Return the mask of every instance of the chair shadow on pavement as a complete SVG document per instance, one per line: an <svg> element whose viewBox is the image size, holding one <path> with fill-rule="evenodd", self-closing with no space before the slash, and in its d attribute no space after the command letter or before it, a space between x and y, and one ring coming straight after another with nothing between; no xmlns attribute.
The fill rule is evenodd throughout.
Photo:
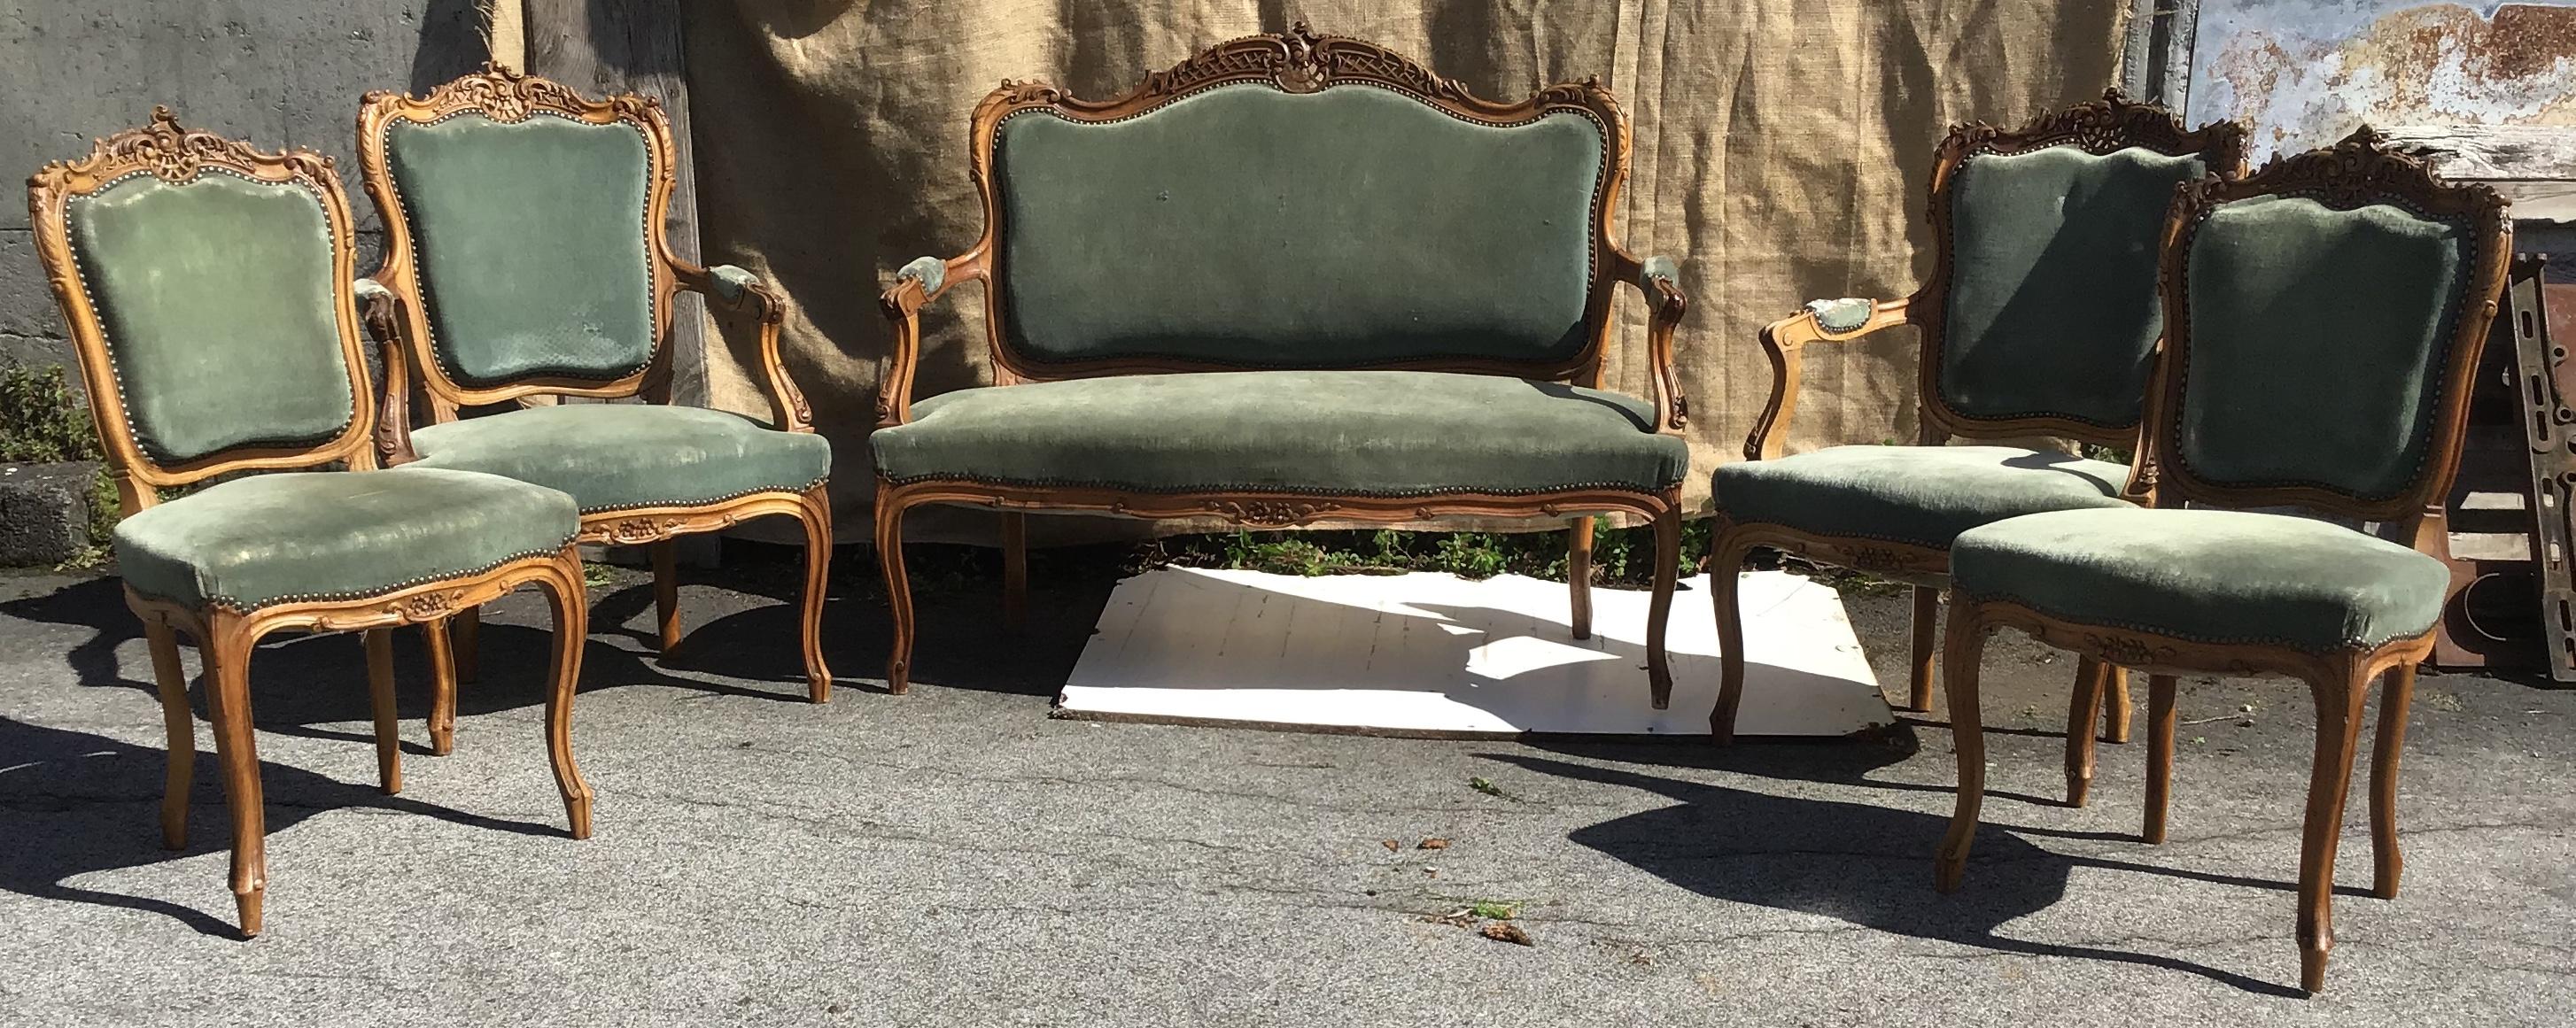
<svg viewBox="0 0 2576 1028"><path fill-rule="evenodd" d="M231 841L217 765L210 745L200 745L192 791L189 846L180 852L160 846L158 814L166 767L165 751L89 733L46 727L0 716L0 841L0 889L40 899L94 904L167 915L207 935L235 935L234 925L202 910L161 899L117 893L68 883L83 876L226 851ZM273 761L261 762L267 832L272 838L310 817L327 811L366 808L425 815L475 828L551 836L564 834L558 826L483 816L380 793L372 783L342 782ZM212 906L228 908L220 871L206 876L202 893Z"/></svg>
<svg viewBox="0 0 2576 1028"><path fill-rule="evenodd" d="M2158 874L2229 885L2288 890L2293 885L2049 852L2020 836L2031 834L2101 839L2105 833L2062 833L1985 824L1980 831L1965 886L1946 896L1933 888L1933 853L1947 828L1948 816L1875 805L1786 796L1527 754L1495 753L1485 757L1541 774L1641 790L1673 799L1676 804L1578 828L1567 839L1709 898L1833 918L1883 932L2010 953L2098 960L2187 972L2258 994L2297 998L2298 989L2170 956L2083 945L2040 942L1998 934L2004 925L2065 900L2071 872L2079 867ZM1779 745L1700 749L1677 761L1674 747L1569 742L1550 748L1587 759L1656 761L1771 779L1915 790L1930 787L1870 780L1867 773L1905 759L1911 747L1880 744L1815 746Z"/></svg>

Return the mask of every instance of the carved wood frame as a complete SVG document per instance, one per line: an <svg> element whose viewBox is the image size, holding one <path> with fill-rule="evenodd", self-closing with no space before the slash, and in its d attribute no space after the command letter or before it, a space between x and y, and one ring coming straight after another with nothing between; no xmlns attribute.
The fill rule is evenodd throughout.
<svg viewBox="0 0 2576 1028"><path fill-rule="evenodd" d="M2150 391L2134 480L2152 493L2156 507L2289 507L2392 525L2418 552L2443 555L2443 504L2457 469L2477 360L2504 291L2511 254L2511 226L2506 203L2485 184L2447 184L2423 162L2387 148L2383 137L2366 126L2329 148L2278 158L2243 179L2206 178L2178 189L2168 217L2160 260L2167 338ZM2243 486L2207 481L2173 458L2191 346L2186 264L2198 229L2220 203L2267 195L2301 196L2340 210L2387 202L2466 227L2475 254L2459 282L2462 298L2443 357L2422 460L2413 482L2389 498L2370 498L2315 484ZM2181 675L2286 676L2306 681L2316 702L2318 738L2303 835L2298 927L2303 988L2320 991L2333 941L2331 918L2334 860L2364 701L2372 682L2386 675L2372 770L2371 808L2377 896L2394 898L2402 868L2395 825L2395 779L2415 665L2432 654L2435 629L2366 646L2316 653L2276 644L2216 643L2127 627L2090 624L2035 609L2010 597L1954 597L1945 662L1960 770L1958 802L1935 868L1943 892L1958 887L1977 826L1985 766L1976 685L1984 637L1999 627L2013 627L2048 645L2148 673L2153 679L2146 838L2163 840L2174 743L2174 679Z"/></svg>
<svg viewBox="0 0 2576 1028"><path fill-rule="evenodd" d="M563 84L489 63L482 69L436 87L423 97L378 90L365 95L357 122L363 185L384 216L386 243L382 266L372 277L392 292L397 302L395 316L438 421L454 420L458 407L494 404L539 395L599 398L642 397L668 403L671 371L668 342L676 292L692 290L704 296L710 311L746 312L756 319L762 364L760 379L780 431L811 432L811 409L786 372L777 345L784 307L776 292L757 282L745 284L738 300L728 300L708 271L671 253L666 220L676 174L676 151L668 121L657 98L629 93L592 99ZM398 187L389 169L387 131L397 122L428 124L467 113L507 124L547 115L591 125L627 124L644 137L649 162L645 230L652 286L654 336L648 362L638 371L610 381L556 374L531 374L492 387L455 381L437 356L414 259L415 242Z"/></svg>
<svg viewBox="0 0 2576 1028"><path fill-rule="evenodd" d="M1923 442L1938 442L1950 437L2007 440L2052 436L2123 449L2134 444L2138 425L2102 426L2057 416L1982 419L1956 411L1943 399L1939 380L1946 322L1946 301L1956 258L1951 247L1951 193L1958 172L1973 156L2022 154L2055 146L2073 146L2098 155L2137 145L2168 155L2198 154L2213 172L2228 179L2243 176L2246 163L2245 128L2227 120L2187 130L2179 117L2155 105L2131 102L2113 88L2102 99L2041 116L2009 132L1981 121L1954 125L1937 148L1926 208L1935 245L1933 271L1910 297L1877 302L1863 326L1841 333L1824 329L1813 312L1803 312L1765 327L1758 338L1774 369L1774 388L1745 445L1747 460L1780 457L1796 402L1804 347L1809 344L1853 341L1902 323L1919 329L1918 410Z"/></svg>
<svg viewBox="0 0 2576 1028"><path fill-rule="evenodd" d="M126 517L158 503L158 488L183 486L233 472L311 468L342 461L356 474L377 473L375 433L380 429L360 352L354 291L354 254L347 207L329 158L296 148L272 153L206 131L182 128L167 107L155 107L151 123L97 140L85 159L49 163L29 180L30 209L39 251L89 384L90 405ZM186 182L209 171L308 189L325 213L333 255L334 306L345 368L352 382L352 421L331 439L303 446L252 444L164 466L139 447L125 413L104 327L83 283L68 234L68 204L127 177L147 173L169 182ZM392 724L390 652L382 633L397 625L440 622L456 612L534 582L549 592L559 620L546 723L550 756L575 839L589 836L591 792L569 753L570 712L586 625L584 582L577 550L569 544L559 551L364 597L284 602L243 610L220 604L188 604L124 591L150 642L168 742L168 764L161 818L165 846L184 848L195 752L194 720L174 633L185 632L201 650L232 832L231 884L242 934L259 935L266 878L264 815L247 686L247 666L259 638L282 629L366 632L378 713L380 769L387 792L399 790L399 745ZM388 347L388 391L400 406L400 356Z"/></svg>
<svg viewBox="0 0 2576 1028"><path fill-rule="evenodd" d="M559 82L488 63L480 70L433 88L424 97L379 90L365 95L357 120L364 185L382 214L387 235L383 264L374 277L391 295L370 314L380 336L401 340L428 396L434 422L456 421L460 407L519 401L539 395L671 402L670 331L677 291L699 292L711 314L723 311L754 319L761 361L759 376L777 431L813 434L812 408L786 371L779 346L785 306L780 294L758 281L722 282L707 268L682 260L670 250L666 219L676 180L676 147L659 98L632 93L593 99ZM651 356L641 370L611 381L548 374L526 375L499 386L474 386L452 379L436 354L414 255L414 239L387 153L387 133L398 121L427 125L463 113L511 124L543 115L594 125L627 124L644 136L649 167L644 228L651 274L654 334ZM830 696L831 676L822 656L818 631L833 535L825 485L800 489L765 490L700 504L584 511L579 542L659 547L676 536L721 530L753 517L779 513L799 519L808 541L807 586L800 613L809 699L820 704ZM656 551L657 606L665 650L680 642L674 573L666 546ZM443 704L452 703L453 675L443 675L438 684ZM454 644L470 650L473 612ZM386 451L391 463L410 459L407 449ZM458 662L471 667L470 652L460 652Z"/></svg>
<svg viewBox="0 0 2576 1028"><path fill-rule="evenodd" d="M1500 375L1597 387L1614 324L1610 316L1616 287L1624 281L1645 293L1649 303L1648 350L1657 432L1678 431L1687 422L1687 404L1672 368L1673 332L1688 303L1668 271L1653 271L1619 245L1611 228L1626 180L1631 142L1625 111L1597 79L1549 86L1514 104L1486 101L1402 55L1363 40L1315 33L1300 21L1287 33L1248 36L1217 44L1106 102L1082 100L1044 83L1006 81L977 105L971 121L969 170L984 203L984 234L963 254L943 260L933 282L907 267L880 298L892 330L892 356L879 386L878 428L908 423L920 348L919 310L962 283L981 280L997 385L1115 375L1246 370L1236 365L1173 359L1124 358L1042 363L1011 351L995 270L1001 211L991 157L999 125L1012 114L1040 109L1075 122L1102 122L1137 116L1202 90L1229 83L1266 83L1287 93L1309 93L1339 85L1393 90L1465 121L1493 125L1523 124L1554 111L1579 111L1604 132L1602 179L1593 211L1594 241L1584 349L1569 361L1408 360L1364 367ZM1658 710L1667 705L1671 682L1663 635L1678 565L1681 504L1679 489L1649 492L1590 489L1526 495L1462 492L1403 497L1241 492L1149 493L1075 487L1024 487L957 479L894 482L879 476L876 491L876 538L895 619L888 688L900 694L908 687L914 626L900 546L904 510L926 502L977 505L1005 511L1005 538L1016 542L1024 510L1090 511L1148 519L1212 518L1262 528L1295 528L1319 522L1407 522L1450 516L1558 518L1577 513L1627 512L1646 517L1656 529L1659 559L1648 629L1650 699ZM1578 518L1570 528L1570 566L1588 568L1591 522ZM1588 582L1579 576L1569 583L1577 636L1589 635ZM1015 548L1008 554L1012 587L1020 580Z"/></svg>
<svg viewBox="0 0 2576 1028"><path fill-rule="evenodd" d="M1100 101L1080 99L1044 82L1005 82L976 105L971 121L969 170L983 201L984 233L965 253L945 260L937 284L901 274L885 292L882 303L894 328L894 355L880 388L879 425L907 423L919 353L918 311L959 283L983 280L988 339L998 385L1123 374L1247 370L1240 365L1172 358L1117 358L1043 362L1012 350L997 268L1002 209L991 161L999 127L1008 117L1034 109L1081 124L1133 118L1221 84L1263 83L1292 94L1343 86L1388 89L1470 123L1501 126L1523 124L1559 111L1580 112L1603 132L1603 167L1593 208L1594 256L1585 316L1586 345L1570 360L1415 359L1347 367L1487 374L1597 386L1614 325L1611 313L1615 289L1623 281L1641 290L1650 304L1649 353L1657 425L1679 430L1687 421L1687 404L1672 368L1672 329L1687 306L1677 283L1667 276L1646 277L1644 263L1619 245L1612 227L1627 180L1632 138L1626 113L1598 79L1546 86L1520 102L1502 103L1483 99L1405 56L1360 39L1315 33L1300 21L1287 33L1246 36L1219 44L1141 82L1124 96Z"/></svg>
<svg viewBox="0 0 2576 1028"><path fill-rule="evenodd" d="M30 213L36 246L52 291L62 311L89 394L91 413L125 517L157 504L159 489L181 487L234 472L307 468L342 462L355 471L378 466L370 434L378 419L360 347L359 324L352 287L355 260L349 212L330 157L297 148L271 152L203 130L181 127L167 106L155 106L150 123L96 140L85 158L47 163L28 180ZM352 399L351 420L333 437L320 443L254 443L164 465L141 447L122 405L122 389L101 318L83 281L69 236L68 205L122 179L146 173L176 184L208 173L237 175L253 182L294 185L309 191L324 212L333 249L334 312Z"/></svg>

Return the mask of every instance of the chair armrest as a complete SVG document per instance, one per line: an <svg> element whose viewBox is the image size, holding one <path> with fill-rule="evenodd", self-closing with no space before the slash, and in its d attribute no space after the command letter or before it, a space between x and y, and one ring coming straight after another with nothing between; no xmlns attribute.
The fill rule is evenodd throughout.
<svg viewBox="0 0 2576 1028"><path fill-rule="evenodd" d="M704 269L674 260L671 266L679 284L735 311L749 311L755 319L762 362L761 381L771 402L774 425L783 432L813 433L811 408L787 373L779 348L779 337L785 310L778 295L749 270L727 264Z"/></svg>
<svg viewBox="0 0 2576 1028"><path fill-rule="evenodd" d="M880 428L909 422L909 406L920 354L919 311L957 285L984 278L988 272L988 243L980 243L973 250L954 258L919 257L898 269L881 296L881 305L892 333L889 361L881 376L877 408L877 423Z"/></svg>
<svg viewBox="0 0 2576 1028"><path fill-rule="evenodd" d="M1688 420L1688 401L1681 389L1674 367L1674 330L1689 304L1678 283L1678 263L1670 257L1654 256L1639 260L1621 253L1620 258L1628 263L1628 280L1644 294L1651 306L1648 338L1650 373L1655 392L1655 423L1658 431L1684 429Z"/></svg>
<svg viewBox="0 0 2576 1028"><path fill-rule="evenodd" d="M372 435L380 467L392 467L418 460L410 439L408 364L404 349L398 295L373 277L356 278L353 288L361 321L377 347L381 365L381 399Z"/></svg>
<svg viewBox="0 0 2576 1028"><path fill-rule="evenodd" d="M1747 439L1743 453L1749 461L1780 458L1794 411L1801 377L1803 348L1810 343L1851 341L1910 320L1910 299L1879 301L1857 298L1811 301L1800 313L1766 326L1759 332L1759 341L1771 362L1774 375L1772 394Z"/></svg>

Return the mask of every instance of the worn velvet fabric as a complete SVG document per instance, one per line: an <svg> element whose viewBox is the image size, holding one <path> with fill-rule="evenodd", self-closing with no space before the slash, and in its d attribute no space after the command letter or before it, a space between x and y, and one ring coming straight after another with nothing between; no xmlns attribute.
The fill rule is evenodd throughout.
<svg viewBox="0 0 2576 1028"><path fill-rule="evenodd" d="M2086 624L2137 629L2200 642L2273 644L2315 653L2367 647L2429 631L2439 618L2450 583L2445 564L2425 554L2336 525L2288 515L2229 511L2132 508L2035 513L1960 534L1951 552L1951 579L1958 593L1985 599L2011 599L2055 617Z"/></svg>
<svg viewBox="0 0 2576 1028"><path fill-rule="evenodd" d="M1945 308L1939 383L1943 400L1963 415L1990 418L2054 414L2101 426L2124 427L2138 423L2161 322L2158 275L2161 230L2176 184L2202 175L2203 161L2132 147L2097 156L2070 145L2019 153L1971 155L1957 172L1950 191L1953 264Z"/></svg>
<svg viewBox="0 0 2576 1028"><path fill-rule="evenodd" d="M2192 240L2185 273L2190 333L2175 456L2196 477L2230 485L2310 483L2349 495L2375 499L2400 495L2421 473L2438 410L2436 396L2462 300L2462 280L2474 263L2473 236L2462 227L2385 204L2336 211L2308 198L2264 196L2223 204L2207 217Z"/></svg>
<svg viewBox="0 0 2576 1028"><path fill-rule="evenodd" d="M434 349L447 374L468 385L492 386L539 374L605 381L629 375L646 365L655 347L653 263L646 244L649 153L642 132L627 123L596 125L540 113L511 124L468 113L431 124L397 121L386 130L387 161L410 230Z"/></svg>
<svg viewBox="0 0 2576 1028"><path fill-rule="evenodd" d="M422 466L485 472L551 487L575 496L583 512L705 503L761 491L804 491L828 476L831 454L829 443L816 435L775 431L732 413L699 408L621 403L536 407L418 428L411 435Z"/></svg>
<svg viewBox="0 0 2576 1028"><path fill-rule="evenodd" d="M187 183L171 183L149 175L132 176L68 204L69 238L81 279L99 316L116 381L91 387L114 389L141 449L159 462L179 462L253 444L310 444L337 436L356 415L351 373L340 332L331 225L318 197L294 183L257 183L222 171L206 170Z"/></svg>
<svg viewBox="0 0 2576 1028"><path fill-rule="evenodd" d="M2130 471L2122 465L2006 446L1844 446L1774 460L1741 462L1718 467L1712 485L1717 508L1733 522L1774 524L1812 533L1892 540L1941 549L1969 528L2011 517L2045 511L2127 505L2118 496Z"/></svg>
<svg viewBox="0 0 2576 1028"><path fill-rule="evenodd" d="M142 595L193 605L211 604L242 610L297 600L357 598L485 570L513 559L560 551L576 533L579 519L572 497L557 491L493 476L408 467L385 471L277 473L230 480L133 514L117 525L112 542L125 583Z"/></svg>
<svg viewBox="0 0 2576 1028"><path fill-rule="evenodd" d="M1470 123L1391 90L1355 84L1291 95L1265 83L1212 88L1135 118L1086 125L1038 111L1013 115L999 129L993 162L1000 195L997 286L1011 344L1036 361L1153 356L1258 367L1349 367L1437 356L1562 363L1580 351L1593 260L1594 210L1604 170L1604 129L1584 114L1559 111L1510 128Z"/></svg>
<svg viewBox="0 0 2576 1028"><path fill-rule="evenodd" d="M1682 480L1689 456L1681 439L1652 432L1652 408L1636 399L1602 391L1495 376L1385 371L1270 371L1112 377L962 390L914 403L914 422L880 430L872 439L879 474L894 481L958 477L996 484L1097 487L1143 492L1220 490L1394 496L1460 491L1523 494L1592 487L1660 493Z"/></svg>

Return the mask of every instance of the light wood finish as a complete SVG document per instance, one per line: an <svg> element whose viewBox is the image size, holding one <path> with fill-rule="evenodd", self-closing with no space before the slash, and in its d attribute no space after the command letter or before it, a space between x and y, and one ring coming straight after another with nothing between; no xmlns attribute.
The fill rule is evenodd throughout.
<svg viewBox="0 0 2576 1028"><path fill-rule="evenodd" d="M1517 103L1486 101L1402 55L1354 38L1318 35L1299 22L1287 33L1250 36L1219 44L1109 101L1082 100L1046 83L1006 81L976 106L969 126L969 170L986 214L983 234L963 254L945 259L936 285L900 272L880 298L894 341L876 405L879 428L909 423L921 347L920 310L966 282L982 282L987 337L997 385L1130 374L1241 370L1229 365L1161 357L1044 362L1011 346L997 245L1003 212L992 160L998 126L1010 115L1036 109L1073 122L1102 123L1132 118L1204 89L1232 82L1262 82L1296 94L1336 83L1365 83L1393 89L1471 124L1514 125L1565 110L1591 118L1605 133L1603 186L1595 199L1593 261L1581 352L1562 362L1447 359L1393 361L1371 367L1496 375L1597 385L1614 329L1611 301L1622 282L1645 292L1649 307L1646 353L1657 431L1677 432L1687 423L1688 407L1672 368L1674 329L1687 309L1686 296L1668 279L1640 282L1645 265L1614 239L1632 143L1626 114L1598 80L1547 86ZM1658 547L1678 549L1680 493L1580 490L1520 496L1465 492L1399 498L1228 492L1149 495L1094 488L1031 488L953 479L894 482L879 478L876 491L876 537L895 623L887 675L891 692L908 689L913 628L912 607L901 554L901 523L907 507L927 503L968 504L1010 512L1036 510L1092 511L1149 519L1212 518L1263 529L1296 528L1319 522L1407 522L1454 516L1566 519L1577 514L1634 513L1657 525ZM1670 695L1661 621L1676 580L1677 555L1658 568L1648 646L1650 695L1659 709Z"/></svg>
<svg viewBox="0 0 2576 1028"><path fill-rule="evenodd" d="M1570 633L1574 639L1587 640L1591 637L1591 581L1593 573L1594 521L1590 516L1584 516L1569 520L1568 537L1567 580L1569 585Z"/></svg>
<svg viewBox="0 0 2576 1028"><path fill-rule="evenodd" d="M446 756L453 752L456 721L456 690L447 684L460 680L463 666L474 660L475 648L468 640L479 624L479 617L474 608L468 608L451 618L427 621L422 624L424 643L429 659L432 702L426 725L430 740L430 753L434 756ZM451 621L456 632L451 638Z"/></svg>
<svg viewBox="0 0 2576 1028"><path fill-rule="evenodd" d="M1743 447L1746 460L1782 458L1802 383L1803 353L1811 345L1853 342L1902 325L1914 325L1919 337L1918 444L1939 446L1954 438L2012 443L2042 435L2125 449L2135 446L2137 425L2094 424L2063 417L1978 418L1958 412L1945 401L1937 375L1943 361L1946 299L1955 258L1951 250L1950 191L1959 168L1971 157L2069 145L2097 155L2133 146L2173 155L2198 155L2216 174L2241 176L2245 161L2244 129L2225 121L2191 129L2160 107L2129 102L2112 90L2101 101L2076 105L2009 132L1981 122L1955 126L1936 152L1928 199L1936 244L1932 272L1911 297L1876 301L1863 323L1846 331L1828 330L1812 310L1767 325L1756 337L1773 369L1772 391ZM1735 524L1720 510L1713 526L1711 578L1720 619L1736 616L1733 570L1758 546L1915 585L1908 707L1926 710L1931 702L1937 592L1946 586L1947 550L1861 537L1838 537L1777 525ZM1719 744L1731 743L1744 670L1741 652L1731 647L1721 654L1723 681L1711 733ZM2069 725L2068 765L2090 760L2090 722L2080 731ZM2097 688L2079 673L2078 692Z"/></svg>
<svg viewBox="0 0 2576 1028"><path fill-rule="evenodd" d="M2096 737L2093 729L2103 697L2103 683L2108 673L2107 665L2088 657L2079 661L2066 727L2065 771L2067 806L2080 808L2087 805L2090 785L2096 768Z"/></svg>
<svg viewBox="0 0 2576 1028"><path fill-rule="evenodd" d="M479 680L479 611L472 607L458 613L449 620L452 625L451 639L441 647L449 653L454 662L452 675L441 674L441 680L453 680L471 683Z"/></svg>
<svg viewBox="0 0 2576 1028"><path fill-rule="evenodd" d="M388 795L401 792L400 738L391 647L391 629L375 628L364 630L363 639L378 757L380 788Z"/></svg>
<svg viewBox="0 0 2576 1028"><path fill-rule="evenodd" d="M675 541L666 538L647 545L653 574L659 649L666 655L678 647L682 632L678 606L678 589Z"/></svg>
<svg viewBox="0 0 2576 1028"><path fill-rule="evenodd" d="M2394 153L2366 126L2333 147L2276 160L2245 180L2205 179L2178 189L2162 244L2167 359L2159 363L2133 477L2147 483L2159 507L2292 508L2355 522L2381 522L2425 553L2439 555L2443 505L2458 466L2473 372L2504 288L2511 236L2505 203L2485 186L2445 184L2418 161ZM2385 202L2464 225L2474 256L2463 272L2458 311L2440 357L2424 459L2414 478L2389 497L2357 496L2317 484L2242 486L2203 478L2179 458L2185 377L2175 369L2189 361L2191 321L2182 265L2200 225L2220 203L2265 195L2297 195L2340 210ZM1984 635L2000 627L2012 627L2046 644L2150 674L2150 783L2144 835L2151 843L2165 838L2174 741L2176 676L2191 674L2292 677L2308 685L2316 710L2316 743L2302 837L2298 922L2302 988L2320 991L2334 938L2331 921L2334 862L2365 701L2372 681L2386 675L2371 797L2377 892L2393 896L2402 864L2395 827L2395 775L2414 667L2434 649L2433 630L2368 646L2319 653L2266 644L2208 642L2129 628L2071 621L2004 598L1954 598L1944 662L1961 784L1953 819L1936 861L1936 882L1944 892L1958 887L1977 825L1985 769L1975 682Z"/></svg>
<svg viewBox="0 0 2576 1028"><path fill-rule="evenodd" d="M734 300L727 300L709 271L676 255L671 245L672 197L682 164L668 114L652 95L619 94L593 99L564 84L491 65L415 97L383 90L366 94L357 123L364 185L381 213L386 235L383 265L373 275L394 297L382 339L403 353L429 399L430 417L439 423L457 419L461 408L549 397L633 398L664 404L671 401L675 295L683 290L699 293L711 315L750 320L760 361L752 376L769 400L773 428L792 433L813 433L811 409L786 370L778 341L785 308L778 294L760 282L747 283ZM626 124L648 140L648 200L642 224L650 257L656 337L651 357L640 370L610 381L550 374L522 376L498 385L470 385L451 376L437 355L429 330L410 225L388 163L385 135L395 122L428 123L469 113L509 124L544 114L590 124ZM831 680L818 635L824 588L831 544L830 511L821 482L806 490L763 491L703 504L584 512L581 542L648 547L680 535L721 530L751 517L775 514L799 518L808 541L808 588L803 600L801 649L812 702L828 702ZM676 608L660 606L664 579L656 574L663 650L678 642ZM435 688L452 693L456 681L443 677ZM457 645L470 651L471 634L458 634Z"/></svg>
<svg viewBox="0 0 2576 1028"><path fill-rule="evenodd" d="M2109 667L2106 679L2107 691L2103 718L2102 741L2123 744L2130 740L2133 727L2132 698L2127 670L2115 665Z"/></svg>
<svg viewBox="0 0 2576 1028"><path fill-rule="evenodd" d="M1004 592L1003 613L1006 627L1016 631L1026 626L1027 565L1026 515L1015 510L1001 514L1001 544L1004 566L1003 582Z"/></svg>
<svg viewBox="0 0 2576 1028"><path fill-rule="evenodd" d="M352 474L378 473L378 451L408 454L407 430L399 421L382 433L361 357L349 213L329 158L301 150L268 153L205 131L181 128L167 108L155 108L152 124L98 140L87 158L45 165L28 183L35 241L91 389L91 408L125 517L160 503L159 491L239 472L319 468L340 463ZM253 444L169 465L140 449L116 396L114 367L104 324L81 284L66 217L68 203L126 175L150 174L185 183L206 169L220 169L261 182L290 183L311 192L324 211L333 252L334 305L352 396L352 421L333 438L304 446ZM386 631L403 624L432 624L526 584L535 584L578 609L584 591L577 551L569 544L559 552L514 560L488 570L415 584L365 597L278 602L246 611L222 604L186 605L125 590L127 604L144 624L171 749L161 819L164 845L183 849L194 753L193 724L176 637L184 632L200 650L212 727L232 832L230 885L242 934L261 932L266 875L263 799L248 687L248 664L259 639L275 630L365 631L383 785L389 792L400 787L389 727L392 679ZM589 793L570 761L568 719L584 624L577 618L559 623L554 688L560 699L560 724L549 740L576 837L587 835ZM402 409L403 376L387 374L385 411ZM399 366L400 357L388 350L387 366Z"/></svg>

